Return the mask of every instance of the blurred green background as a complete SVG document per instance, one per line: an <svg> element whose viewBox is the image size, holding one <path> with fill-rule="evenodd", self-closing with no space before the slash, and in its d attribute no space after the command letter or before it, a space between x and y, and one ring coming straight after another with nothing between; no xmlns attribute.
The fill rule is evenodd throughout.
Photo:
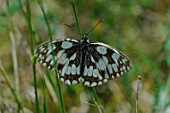
<svg viewBox="0 0 170 113"><path fill-rule="evenodd" d="M89 36L90 41L99 41L107 44L125 53L133 61L133 69L125 76L111 80L107 83L96 88L99 100L105 113L131 113L135 111L136 89L137 87L138 75L141 75L141 89L139 93L139 113L170 113L170 0L75 0L76 11L78 15L82 33L87 33L99 20L104 19L104 20ZM17 90L28 113L32 113L35 111L33 79L32 63L31 59L32 59L30 48L30 35L26 19L17 0L10 0L8 9L6 4L6 0L0 0L0 61L8 74L13 85L16 87L17 79L13 76L18 75L19 84L18 85ZM72 31L74 30L78 31L74 14L71 2L71 0L43 0L43 6L47 14L54 39L68 38L79 39L79 34ZM61 84L62 92L67 113L98 113L97 107L94 105L92 89L82 85L68 86L62 83ZM34 43L34 47L41 43L49 40L49 36L42 12L38 4L37 0L29 0L30 4L32 24L36 33ZM37 71L39 102L42 109L43 97L42 80L41 78L44 74L47 88L47 104L49 113L59 113L58 102L50 83L47 78L45 72L46 70L37 63ZM16 113L17 105L15 99L6 83L5 79L0 72L0 113ZM23 11L27 13L25 0L21 0L23 5ZM67 24L71 26L73 30L63 25ZM16 52L17 59L15 63L14 58ZM12 31L14 40L11 39L11 32Z"/></svg>

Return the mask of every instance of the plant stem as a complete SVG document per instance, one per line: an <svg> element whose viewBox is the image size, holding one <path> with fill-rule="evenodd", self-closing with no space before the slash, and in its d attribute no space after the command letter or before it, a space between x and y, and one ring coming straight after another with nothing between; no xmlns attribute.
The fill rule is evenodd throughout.
<svg viewBox="0 0 170 113"><path fill-rule="evenodd" d="M2 73L2 74L4 77L8 86L10 89L16 100L18 105L18 113L20 113L20 109L22 113L24 113L23 105L20 98L17 94L16 91L12 85L12 84L5 70L1 64L0 65L0 69Z"/></svg>
<svg viewBox="0 0 170 113"><path fill-rule="evenodd" d="M32 56L34 56L34 52L33 41L33 36L34 38L32 25L31 16L30 7L29 0L27 0L27 20L28 26L30 33L31 49L30 47ZM32 60L33 67L32 65L33 70L34 82L35 95L36 99L35 97L36 101L36 113L40 113L39 106L38 93L37 88L37 84L36 69L36 58L33 57L33 62Z"/></svg>
<svg viewBox="0 0 170 113"><path fill-rule="evenodd" d="M11 19L10 7L9 0L7 0L6 5L7 3L8 14L7 12L8 17L8 21L9 25L8 23L9 36L11 41L11 51L12 55L13 67L14 74L15 86L14 84L17 93L19 93L19 78L18 67L17 54L16 50L16 46L14 38L16 38L14 36L14 32L13 23Z"/></svg>
<svg viewBox="0 0 170 113"><path fill-rule="evenodd" d="M98 109L99 113L103 113L103 112L99 104L99 101L97 96L96 89L94 86L93 89L94 101Z"/></svg>
<svg viewBox="0 0 170 113"><path fill-rule="evenodd" d="M45 81L44 76L42 76L42 80L43 92L43 113L48 113L47 106L46 93L46 85Z"/></svg>
<svg viewBox="0 0 170 113"><path fill-rule="evenodd" d="M55 63L54 64L55 71L57 84L58 90L59 95L58 93L58 99L60 103L60 110L63 112L61 113L65 113L65 108L62 96L60 82L59 83L58 73ZM40 0L38 0L39 5L43 13L44 17L47 27L50 39L51 43L52 50L53 50L54 46L53 48L52 39L52 34L49 23L47 16L44 10L42 1ZM53 58L54 62L56 62L55 59L54 51L52 51L52 53Z"/></svg>
<svg viewBox="0 0 170 113"><path fill-rule="evenodd" d="M75 4L74 6L74 1L72 0L72 5L74 13L76 20L77 25L80 38L80 40L82 40L82 36L81 33L82 35L79 22L77 12L76 14Z"/></svg>
<svg viewBox="0 0 170 113"><path fill-rule="evenodd" d="M138 102L140 87L141 89L140 81L141 83L141 77L142 76L138 75L138 82L136 95L136 106L135 113L138 113L138 106L139 102Z"/></svg>

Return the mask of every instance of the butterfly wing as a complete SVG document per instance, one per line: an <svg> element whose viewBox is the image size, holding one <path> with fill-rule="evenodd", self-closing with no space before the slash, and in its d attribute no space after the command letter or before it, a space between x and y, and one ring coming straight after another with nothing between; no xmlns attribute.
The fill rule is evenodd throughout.
<svg viewBox="0 0 170 113"><path fill-rule="evenodd" d="M124 74L130 70L132 66L131 62L127 56L126 56L121 52L105 44L101 43L90 43L90 46L89 44L87 54L85 58L83 77L82 75L83 80L83 84L92 87L98 85L100 85L106 82L110 79L117 77Z"/></svg>
<svg viewBox="0 0 170 113"><path fill-rule="evenodd" d="M80 55L79 50L80 46L80 42L76 40L70 39L64 39L66 40L57 41L53 41L52 43L53 45L54 55L55 61L53 58L52 51L52 47L50 42L48 42L44 43L37 47L35 51L35 55L37 59L37 61L47 68L47 69L54 70L54 65L56 65L58 70L60 79L65 83L69 85L77 84L79 83L78 79L80 78ZM56 63L53 62L56 61Z"/></svg>

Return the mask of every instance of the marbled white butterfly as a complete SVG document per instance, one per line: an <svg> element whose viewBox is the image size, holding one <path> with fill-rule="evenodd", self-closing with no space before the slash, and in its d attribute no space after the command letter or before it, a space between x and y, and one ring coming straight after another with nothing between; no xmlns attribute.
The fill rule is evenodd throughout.
<svg viewBox="0 0 170 113"><path fill-rule="evenodd" d="M46 42L38 46L35 51L35 55L39 63L40 63L47 68L51 70L54 70L54 64L56 65L59 73L59 77L65 84L72 85L80 83L82 83L87 86L92 87L97 85L101 85L106 82L110 79L117 77L124 74L130 70L132 66L132 65L128 57L126 56L121 52L103 43L97 42L99 43L93 43L88 41L87 35L84 35L82 41L80 41L72 39L68 39L60 40L61 41L54 40L51 45L51 43L50 42ZM53 48L55 56L55 60L53 59L52 52L52 45L53 43ZM56 61L56 63L53 62Z"/></svg>

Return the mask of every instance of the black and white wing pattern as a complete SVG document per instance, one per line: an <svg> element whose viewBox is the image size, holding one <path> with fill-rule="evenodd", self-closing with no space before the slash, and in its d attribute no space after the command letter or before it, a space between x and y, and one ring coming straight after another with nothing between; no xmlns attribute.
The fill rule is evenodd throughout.
<svg viewBox="0 0 170 113"><path fill-rule="evenodd" d="M80 46L80 42L76 40L70 39L67 39L59 41L54 41L52 42L53 46L55 61L53 58L52 51L52 47L50 42L48 42L44 43L37 47L35 51L35 55L37 59L38 62L48 69L54 71L54 65L56 65L59 73L59 77L61 81L62 81L66 84L71 85L77 84L79 83L78 79L80 78L80 55L78 51L78 49ZM56 61L56 63L53 62Z"/></svg>
<svg viewBox="0 0 170 113"><path fill-rule="evenodd" d="M35 55L37 59L37 61L48 69L53 70L54 70L54 66L56 66L58 70L60 80L64 82L65 84L72 85L80 83L80 82L87 86L92 87L99 85L101 85L106 82L110 79L117 77L124 74L130 70L132 66L132 65L128 57L126 56L121 52L105 44L101 43L90 43L87 38L85 35L82 42L75 40L71 39L67 39L59 41L54 41L52 42L53 46L53 50L52 49L51 43L49 42L44 43L37 47L35 51ZM54 62L52 52L53 51L54 51L55 63Z"/></svg>
<svg viewBox="0 0 170 113"><path fill-rule="evenodd" d="M124 74L130 70L132 66L131 62L127 56L126 56L121 52L105 44L101 43L90 43L88 51L86 57L85 56L84 71L82 77L84 81L83 84L92 87L97 85L101 85L106 82L110 79L117 77Z"/></svg>

